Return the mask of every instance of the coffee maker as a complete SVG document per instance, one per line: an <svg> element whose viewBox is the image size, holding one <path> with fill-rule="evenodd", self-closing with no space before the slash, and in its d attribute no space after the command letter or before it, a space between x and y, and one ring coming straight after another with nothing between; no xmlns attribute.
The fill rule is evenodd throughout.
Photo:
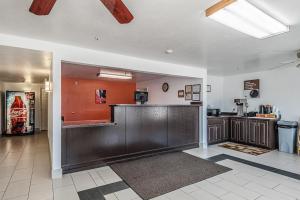
<svg viewBox="0 0 300 200"><path fill-rule="evenodd" d="M237 112L238 116L244 116L245 113L247 113L248 103L247 104L247 99L234 99L234 102L237 106Z"/></svg>

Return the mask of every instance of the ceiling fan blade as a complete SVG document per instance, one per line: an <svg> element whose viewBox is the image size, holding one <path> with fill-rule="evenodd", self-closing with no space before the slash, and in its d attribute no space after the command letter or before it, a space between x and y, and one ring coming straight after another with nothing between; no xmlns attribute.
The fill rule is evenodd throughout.
<svg viewBox="0 0 300 200"><path fill-rule="evenodd" d="M116 19L120 24L126 24L131 22L134 18L134 17L123 2L121 1L123 0L100 0L106 7Z"/></svg>
<svg viewBox="0 0 300 200"><path fill-rule="evenodd" d="M56 2L56 0L33 0L33 1L29 10L31 12L37 15L48 15L51 11L53 7Z"/></svg>
<svg viewBox="0 0 300 200"><path fill-rule="evenodd" d="M294 61L287 62L285 63L281 63L281 64L274 67L269 68L269 70L273 70L282 68L287 67L289 67L290 63L291 64L299 62L296 60Z"/></svg>

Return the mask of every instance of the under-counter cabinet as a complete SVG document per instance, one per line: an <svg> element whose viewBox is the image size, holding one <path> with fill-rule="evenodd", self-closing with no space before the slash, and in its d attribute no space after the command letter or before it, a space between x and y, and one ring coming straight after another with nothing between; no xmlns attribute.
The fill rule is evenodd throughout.
<svg viewBox="0 0 300 200"><path fill-rule="evenodd" d="M244 118L233 118L229 120L231 125L230 134L231 132L230 137L231 141L236 142L242 143L246 143L247 141L247 135L246 124L247 126L246 119Z"/></svg>
<svg viewBox="0 0 300 200"><path fill-rule="evenodd" d="M208 117L208 144L215 144L228 141L245 144L266 148L271 149L275 149L277 141L276 130L275 128L277 120L267 119L248 118L242 117Z"/></svg>
<svg viewBox="0 0 300 200"><path fill-rule="evenodd" d="M228 136L229 131L228 129L229 123L228 118L210 118L208 121L208 144L214 144L224 142L228 140L229 138L229 134Z"/></svg>
<svg viewBox="0 0 300 200"><path fill-rule="evenodd" d="M268 148L273 149L275 148L276 140L275 121L267 120L263 120L261 119L257 120L253 119L249 119L248 122L248 132L247 130L248 138L248 142L253 145Z"/></svg>

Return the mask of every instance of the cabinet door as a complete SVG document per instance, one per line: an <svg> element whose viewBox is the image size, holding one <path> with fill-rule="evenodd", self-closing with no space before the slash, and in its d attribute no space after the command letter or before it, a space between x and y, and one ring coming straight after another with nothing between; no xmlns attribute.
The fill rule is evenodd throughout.
<svg viewBox="0 0 300 200"><path fill-rule="evenodd" d="M236 119L232 119L231 122L231 126L230 137L231 141L236 142L238 141L238 137L236 136L238 136L238 132L239 128L237 127L239 127L239 123Z"/></svg>
<svg viewBox="0 0 300 200"><path fill-rule="evenodd" d="M224 119L223 122L223 141L227 141L229 138L229 120L228 119Z"/></svg>
<svg viewBox="0 0 300 200"><path fill-rule="evenodd" d="M247 121L244 119L240 119L239 122L240 126L239 127L239 142L243 143L247 143Z"/></svg>
<svg viewBox="0 0 300 200"><path fill-rule="evenodd" d="M251 144L255 144L253 145L257 144L257 132L259 131L258 128L258 124L257 120L249 120L248 125L248 134L247 132L248 138L248 142Z"/></svg>
<svg viewBox="0 0 300 200"><path fill-rule="evenodd" d="M216 124L215 130L216 128L215 132L216 130L216 138L217 142L222 142L224 140L223 135L223 124L218 124L217 126Z"/></svg>
<svg viewBox="0 0 300 200"><path fill-rule="evenodd" d="M216 130L215 126L208 126L208 144L212 144L216 143Z"/></svg>
<svg viewBox="0 0 300 200"><path fill-rule="evenodd" d="M268 126L268 122L266 121L261 121L258 123L257 140L257 145L264 147L268 147L269 145L269 139Z"/></svg>

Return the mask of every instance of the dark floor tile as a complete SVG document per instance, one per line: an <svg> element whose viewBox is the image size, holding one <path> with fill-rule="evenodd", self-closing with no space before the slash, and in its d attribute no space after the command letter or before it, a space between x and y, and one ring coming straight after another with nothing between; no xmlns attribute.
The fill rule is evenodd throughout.
<svg viewBox="0 0 300 200"><path fill-rule="evenodd" d="M105 200L104 194L105 195L110 194L116 192L127 189L129 188L127 184L125 182L121 181L119 182L117 182L109 184L94 188L86 190L79 192L78 193L80 200Z"/></svg>
<svg viewBox="0 0 300 200"><path fill-rule="evenodd" d="M110 184L98 187L99 190L105 195L119 191L124 190L129 188L127 184L125 182L121 181L119 182L117 182Z"/></svg>
<svg viewBox="0 0 300 200"><path fill-rule="evenodd" d="M93 188L93 189L86 190L79 192L78 193L80 200L105 200L103 193L97 188Z"/></svg>
<svg viewBox="0 0 300 200"><path fill-rule="evenodd" d="M272 167L265 165L257 163L247 160L232 156L225 154L221 154L216 156L214 156L207 159L214 162L218 162L227 159L238 162L254 167L261 169L278 174L289 177L290 178L297 179L295 180L300 180L300 174L298 174L290 172Z"/></svg>

